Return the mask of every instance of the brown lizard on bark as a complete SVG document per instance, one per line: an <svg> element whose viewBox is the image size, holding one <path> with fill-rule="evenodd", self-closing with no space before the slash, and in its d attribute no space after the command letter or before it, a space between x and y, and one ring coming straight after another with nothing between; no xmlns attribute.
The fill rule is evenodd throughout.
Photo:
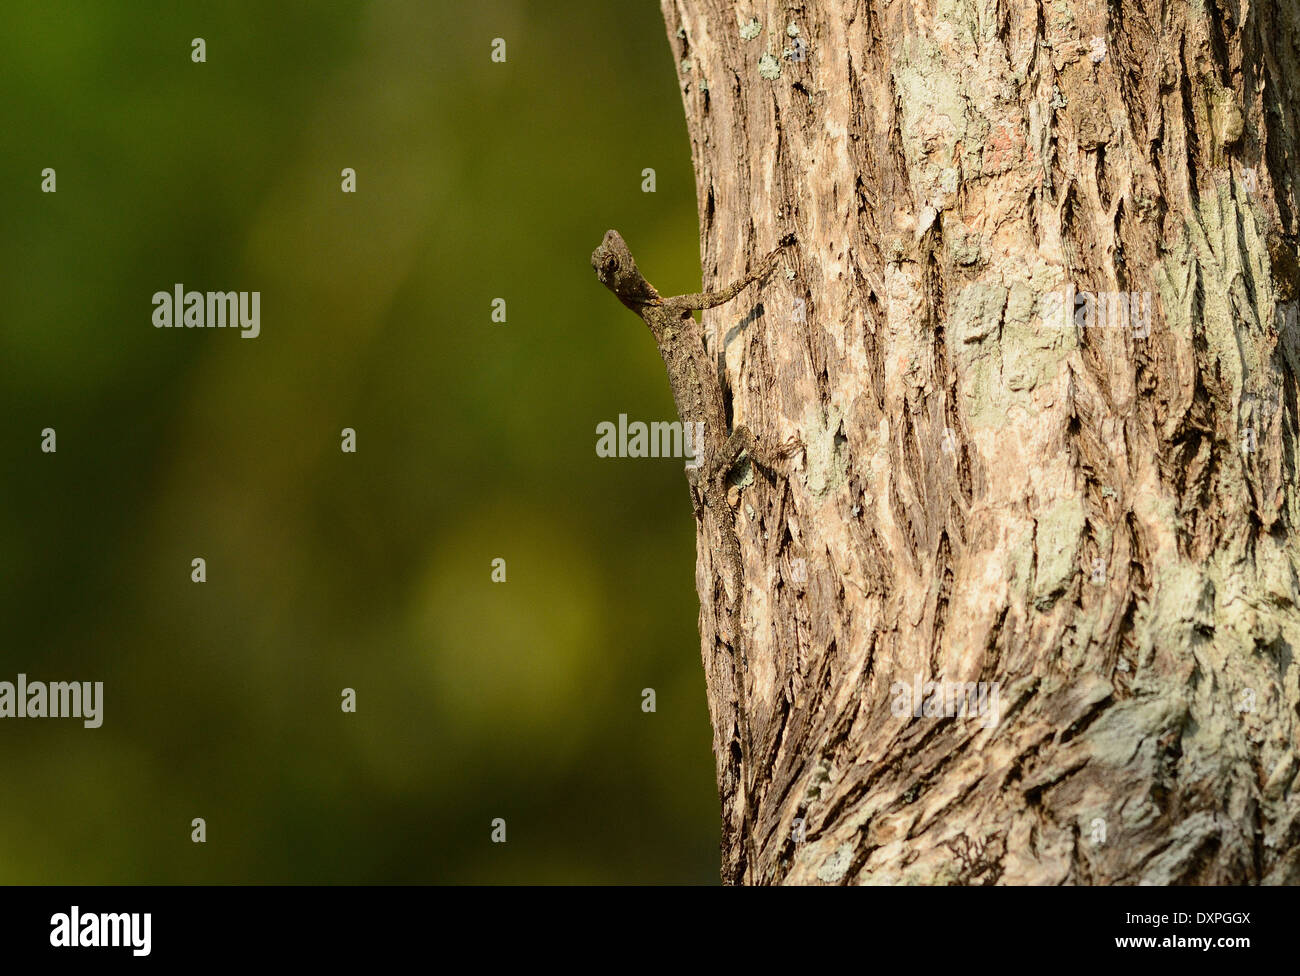
<svg viewBox="0 0 1300 976"><path fill-rule="evenodd" d="M741 753L736 774L743 804L742 851L750 834L750 790L746 781L752 757L745 686L746 658L740 613L744 594L743 566L733 513L727 497L727 479L742 454L746 454L753 464L770 472L773 467L747 427L738 425L728 432L725 378L721 370L721 353L716 362L709 356L701 323L696 322L691 312L717 307L735 298L744 288L767 277L776 267L781 249L795 241L790 234L750 273L722 290L663 298L641 274L623 238L611 229L592 255L592 265L599 279L625 306L638 314L649 328L665 364L677 412L685 430L703 430L703 443L693 444L694 464L686 466L697 518L707 509L716 523L732 592L728 604L738 716L733 735ZM744 872L743 859L737 872Z"/></svg>

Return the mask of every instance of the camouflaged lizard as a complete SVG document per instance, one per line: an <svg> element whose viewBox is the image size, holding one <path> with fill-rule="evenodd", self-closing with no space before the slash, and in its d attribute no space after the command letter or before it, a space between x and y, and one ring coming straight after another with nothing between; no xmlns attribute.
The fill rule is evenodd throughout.
<svg viewBox="0 0 1300 976"><path fill-rule="evenodd" d="M610 229L592 255L592 265L600 281L628 308L639 315L651 332L666 367L677 412L685 430L703 430L703 444L693 444L694 456L687 468L697 518L706 510L713 518L721 541L731 593L727 614L731 624L736 688L740 719L736 730L746 765L752 754L747 725L748 716L744 680L747 667L740 616L743 593L743 569L735 518L727 497L727 479L743 453L762 469L772 470L766 454L760 452L750 431L742 425L728 431L727 402L720 357L712 359L705 344L703 326L693 318L693 311L714 308L734 299L745 287L764 279L776 268L781 249L795 241L791 234L753 270L728 287L715 291L663 298L641 273L619 232ZM748 789L744 800L748 809Z"/></svg>

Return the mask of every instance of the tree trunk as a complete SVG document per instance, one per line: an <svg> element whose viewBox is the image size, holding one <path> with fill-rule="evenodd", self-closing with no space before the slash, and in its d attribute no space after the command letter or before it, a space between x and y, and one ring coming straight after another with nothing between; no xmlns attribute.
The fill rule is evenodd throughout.
<svg viewBox="0 0 1300 976"><path fill-rule="evenodd" d="M802 447L771 479L757 472L732 490L744 567L745 696L736 694L720 539L701 520L697 570L702 643L723 812L723 879L731 883L1216 884L1300 882L1300 797L1295 793L1300 710L1300 549L1297 545L1297 209L1300 13L1295 4L1220 0L818 0L661 0L687 115L696 172L705 286L727 285L793 230L784 273L703 318L712 349L722 341L735 418L764 444ZM741 748L740 720L749 722L753 753Z"/></svg>

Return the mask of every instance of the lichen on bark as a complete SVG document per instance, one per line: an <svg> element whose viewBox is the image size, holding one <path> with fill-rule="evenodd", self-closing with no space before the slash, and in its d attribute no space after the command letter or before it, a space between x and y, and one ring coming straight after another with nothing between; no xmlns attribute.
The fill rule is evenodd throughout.
<svg viewBox="0 0 1300 976"><path fill-rule="evenodd" d="M787 230L798 233L794 278L772 278L760 295L765 311L725 347L734 412L764 444L804 446L775 479L748 478L735 502L745 568L746 690L756 747L745 757L732 741L737 703L715 541L701 531L697 563L701 634L723 813L723 879L736 883L1300 883L1300 667L1300 562L1296 478L1300 422L1298 285L1300 11L1292 5L1063 0L824 0L818 5L661 0L680 81L695 167L705 285L737 278ZM911 682L998 682L1001 714L996 724L892 713L891 688ZM806 47L763 75L762 59L789 46L785 25L795 21ZM725 337L750 308L706 312L707 333Z"/></svg>

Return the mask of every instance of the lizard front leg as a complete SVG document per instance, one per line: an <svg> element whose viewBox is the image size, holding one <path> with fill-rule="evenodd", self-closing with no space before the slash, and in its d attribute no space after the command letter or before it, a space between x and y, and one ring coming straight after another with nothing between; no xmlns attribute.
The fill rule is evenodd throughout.
<svg viewBox="0 0 1300 976"><path fill-rule="evenodd" d="M730 301L749 285L766 278L775 269L782 249L795 241L794 234L784 236L778 247L768 254L756 268L734 283L720 290L676 296L665 300L665 304L674 310L689 311L711 309Z"/></svg>

